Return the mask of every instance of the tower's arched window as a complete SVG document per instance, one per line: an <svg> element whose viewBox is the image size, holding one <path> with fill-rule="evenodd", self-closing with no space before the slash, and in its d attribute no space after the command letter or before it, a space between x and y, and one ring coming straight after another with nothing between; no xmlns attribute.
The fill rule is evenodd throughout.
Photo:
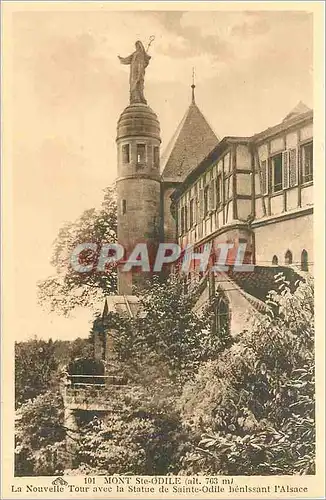
<svg viewBox="0 0 326 500"><path fill-rule="evenodd" d="M223 335L229 331L229 305L227 300L224 296L220 296L217 300L215 308L215 330L219 333Z"/></svg>
<svg viewBox="0 0 326 500"><path fill-rule="evenodd" d="M293 261L293 259L292 252L289 250L288 249L285 255L285 264L287 265L291 265Z"/></svg>
<svg viewBox="0 0 326 500"><path fill-rule="evenodd" d="M304 249L301 254L301 270L304 271L308 271L308 252Z"/></svg>
<svg viewBox="0 0 326 500"><path fill-rule="evenodd" d="M278 265L278 258L275 254L272 259L272 265L276 265L274 266Z"/></svg>

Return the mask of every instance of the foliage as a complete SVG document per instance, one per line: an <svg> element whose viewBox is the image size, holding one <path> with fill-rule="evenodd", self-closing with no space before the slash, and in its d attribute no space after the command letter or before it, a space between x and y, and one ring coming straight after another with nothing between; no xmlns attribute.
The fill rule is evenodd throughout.
<svg viewBox="0 0 326 500"><path fill-rule="evenodd" d="M158 279L153 279L148 289L144 291L139 299L139 306L138 313L133 317L110 313L105 320L107 325L113 332L115 356L122 362L140 366L142 371L144 364L148 367L156 367L157 377L164 372L166 377L174 377L184 379L194 374L202 362L216 357L219 350L223 348L227 340L212 328L212 304L200 313L194 312L194 306L199 296L199 288L196 284L190 293L184 294L183 283L179 276L170 276L163 282Z"/></svg>
<svg viewBox="0 0 326 500"><path fill-rule="evenodd" d="M53 342L52 339L46 341L36 338L21 342L15 342L15 396L16 408L25 402L36 397L45 392L58 386L60 376L59 371L73 360L78 358L89 359L93 359L93 345L90 339L77 338L72 341L63 341L57 340Z"/></svg>
<svg viewBox="0 0 326 500"><path fill-rule="evenodd" d="M139 299L140 307L134 317L110 314L103 320L99 316L94 322L90 340L97 334L104 335L108 329L113 332L113 352L105 373L118 377L126 385L102 387L100 392L105 401L110 401L112 411L104 419L99 415L90 421L90 413L79 415L80 436L74 450L73 469L65 472L71 474L164 474L247 475L313 474L315 469L314 342L314 308L313 285L310 280L299 282L294 293L283 277L279 276L279 291L270 292L266 314L258 316L251 327L232 341L224 332L213 332L212 317L215 299L198 315L193 312L200 290L197 286L188 294L183 293L183 283L172 275L165 283L155 279ZM61 398L49 391L20 406L16 430L16 475L58 474L63 472L62 452L65 434ZM78 362L93 359L87 340L77 339L67 350L75 368L79 366ZM26 361L25 370L32 370L31 362ZM24 372L20 367L21 379Z"/></svg>
<svg viewBox="0 0 326 500"><path fill-rule="evenodd" d="M58 365L58 362L55 356L55 343L51 340L45 341L36 338L23 342L15 342L15 394L16 406L20 405L26 401L34 398L40 394L46 392L49 388L55 384Z"/></svg>
<svg viewBox="0 0 326 500"><path fill-rule="evenodd" d="M153 394L139 387L124 387L112 402L113 412L103 420L95 417L91 422L82 427L78 450L75 459L80 474L129 474L164 475L175 470L178 464L180 443L184 440L182 428L179 416L170 405L166 406L164 400L153 399ZM76 470L68 472L76 474Z"/></svg>
<svg viewBox="0 0 326 500"><path fill-rule="evenodd" d="M36 397L33 401L29 401L23 404L17 413L16 421L15 448L15 474L19 476L34 475L54 475L60 473L63 468L63 456L65 432L63 425L63 403L59 393L49 391Z"/></svg>
<svg viewBox="0 0 326 500"><path fill-rule="evenodd" d="M100 209L94 209L87 210L74 222L66 223L60 231L54 243L52 263L56 270L56 275L48 278L38 284L38 294L41 305L47 305L51 310L67 315L77 306L89 306L99 300L103 300L104 296L115 293L117 284L116 270L107 267L102 271L97 270L96 266L103 243L116 243L117 225L117 217L116 194L114 187L108 187L105 191L104 199ZM81 253L85 264L94 263L93 269L89 272L80 273L74 270L71 265L71 257L74 250L80 243L96 243L97 249L94 255L88 251Z"/></svg>
<svg viewBox="0 0 326 500"><path fill-rule="evenodd" d="M89 338L79 338L79 337L70 342L68 353L68 357L69 355L68 361L72 361L78 358L83 359L93 359L94 355L94 348L93 344Z"/></svg>
<svg viewBox="0 0 326 500"><path fill-rule="evenodd" d="M202 366L195 381L185 386L181 402L183 417L192 434L193 450L184 456L181 473L192 474L196 473L242 475L303 474L313 474L315 453L314 362L314 311L313 288L311 281L299 283L296 291L292 295L285 279L279 278L279 292L270 292L270 313L257 319L253 328L242 335L238 342L222 353L217 359Z"/></svg>
<svg viewBox="0 0 326 500"><path fill-rule="evenodd" d="M15 348L16 412L16 430L15 471L16 475L46 475L57 474L63 467L63 455L65 431L63 427L63 402L57 390L60 383L60 376L59 369L76 359L92 359L92 346L89 340L78 338L73 341L45 341L35 338L24 342L16 343Z"/></svg>

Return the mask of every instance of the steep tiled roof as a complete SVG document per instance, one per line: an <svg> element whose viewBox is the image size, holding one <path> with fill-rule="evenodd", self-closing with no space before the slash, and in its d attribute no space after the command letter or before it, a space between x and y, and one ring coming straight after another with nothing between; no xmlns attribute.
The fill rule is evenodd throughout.
<svg viewBox="0 0 326 500"><path fill-rule="evenodd" d="M163 169L162 177L163 181L183 182L185 178L208 154L218 143L218 139L195 102L193 100L165 151L162 157L161 162Z"/></svg>

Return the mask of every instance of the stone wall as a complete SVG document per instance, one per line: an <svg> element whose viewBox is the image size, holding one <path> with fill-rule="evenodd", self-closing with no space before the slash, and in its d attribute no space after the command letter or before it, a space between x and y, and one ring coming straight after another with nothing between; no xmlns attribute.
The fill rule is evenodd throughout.
<svg viewBox="0 0 326 500"><path fill-rule="evenodd" d="M308 253L309 271L313 274L313 263L314 259L313 252L313 213L305 215L299 216L287 220L273 221L273 223L263 225L259 227L254 227L256 255L256 261L257 265L272 265L273 255L277 256L279 265L285 265L285 253L290 250L293 257L293 265L300 268L301 256L302 251L306 250Z"/></svg>

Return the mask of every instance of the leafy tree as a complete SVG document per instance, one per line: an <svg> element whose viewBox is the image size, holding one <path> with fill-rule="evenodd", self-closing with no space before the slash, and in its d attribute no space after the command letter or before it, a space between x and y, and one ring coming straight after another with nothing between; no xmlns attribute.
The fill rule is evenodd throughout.
<svg viewBox="0 0 326 500"><path fill-rule="evenodd" d="M105 295L116 293L117 281L115 269L106 267L103 271L97 269L97 264L103 243L116 243L117 235L117 217L116 194L114 187L108 187L105 191L104 199L99 210L93 209L87 210L74 222L66 223L59 233L55 241L51 262L56 271L55 276L50 277L38 284L38 292L40 304L49 306L50 310L67 315L77 306L89 306L98 301L103 301ZM78 272L71 266L71 255L78 245L85 243L95 243L97 250L93 253L84 249L80 256L84 265L95 264L90 272Z"/></svg>
<svg viewBox="0 0 326 500"><path fill-rule="evenodd" d="M62 472L64 465L65 430L63 426L63 403L59 393L53 391L49 391L45 393L38 395L33 401L29 401L23 404L17 412L16 419L15 450L15 474L18 476L41 475L55 475Z"/></svg>
<svg viewBox="0 0 326 500"><path fill-rule="evenodd" d="M190 293L184 293L182 280L177 276L170 276L165 280L153 279L148 290L143 290L139 302L138 313L133 317L112 313L105 318L105 323L112 333L114 341L113 346L117 359L124 363L141 367L141 375L144 376L143 366L156 368L156 376L179 377L181 381L194 374L202 362L216 357L219 351L229 339L225 339L212 328L212 303L200 314L194 313L194 306L199 297L200 287L196 284Z"/></svg>
<svg viewBox="0 0 326 500"><path fill-rule="evenodd" d="M89 359L93 359L93 346L91 340L78 338L72 341L46 341L35 338L22 342L15 342L15 395L16 407L18 407L23 403L38 396L50 390L58 387L60 376L60 369L76 358Z"/></svg>
<svg viewBox="0 0 326 500"><path fill-rule="evenodd" d="M20 405L26 401L32 399L46 391L57 382L57 374L58 362L55 355L55 343L51 340L45 341L36 338L23 342L15 342L15 394L16 406Z"/></svg>
<svg viewBox="0 0 326 500"><path fill-rule="evenodd" d="M181 403L185 425L192 431L192 451L184 455L182 473L228 474L233 475L314 474L315 453L315 415L314 394L315 390L314 367L314 303L312 282L300 282L293 295L285 279L280 279L280 291L270 293L270 313L258 318L252 330L243 333L239 341L219 355L217 359L202 366L194 382L187 384L184 389Z"/></svg>
<svg viewBox="0 0 326 500"><path fill-rule="evenodd" d="M92 344L91 339L87 338L79 338L79 337L70 342L69 351L69 361L73 361L73 360L78 358L87 359L93 359L94 355L93 342Z"/></svg>

